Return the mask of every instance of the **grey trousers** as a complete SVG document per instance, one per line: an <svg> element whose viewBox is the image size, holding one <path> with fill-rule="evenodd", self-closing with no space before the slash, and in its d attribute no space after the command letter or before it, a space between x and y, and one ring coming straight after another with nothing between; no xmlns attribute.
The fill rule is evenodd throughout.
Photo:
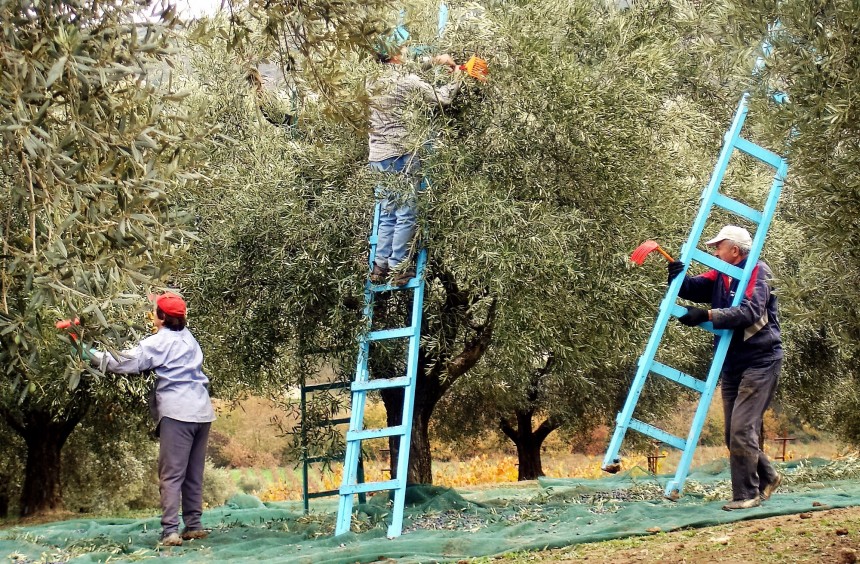
<svg viewBox="0 0 860 564"><path fill-rule="evenodd" d="M203 499L203 477L208 437L211 423L195 423L179 421L165 417L159 422L160 446L158 462L161 504L163 513L161 522L164 536L178 531L180 500L185 528L189 530L202 530L201 522Z"/></svg>
<svg viewBox="0 0 860 564"><path fill-rule="evenodd" d="M761 449L763 416L774 396L782 364L782 359L761 362L763 363L738 372L723 372L721 387L725 420L725 439L730 455L730 465L733 496L734 501L757 498L763 488L776 479L776 472Z"/></svg>

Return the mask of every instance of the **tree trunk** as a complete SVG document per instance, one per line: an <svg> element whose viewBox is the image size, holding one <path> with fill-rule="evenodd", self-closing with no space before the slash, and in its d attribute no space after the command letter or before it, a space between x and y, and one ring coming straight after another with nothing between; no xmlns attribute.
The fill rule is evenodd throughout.
<svg viewBox="0 0 860 564"><path fill-rule="evenodd" d="M500 429L516 444L518 459L518 481L535 479L545 475L542 469L541 450L542 445L547 436L559 426L547 418L536 430L532 430L532 422L535 410L516 410L517 426L515 430L513 426L507 419L500 420Z"/></svg>
<svg viewBox="0 0 860 564"><path fill-rule="evenodd" d="M432 484L432 462L429 437L429 421L436 404L440 396L433 399L429 397L419 397L419 392L423 386L419 385L415 399L407 477L407 484ZM403 390L383 390L382 398L386 409L388 426L395 426L400 424L402 415L403 399ZM389 467L392 478L397 476L397 463L400 444L400 439L396 437L389 437Z"/></svg>
<svg viewBox="0 0 860 564"><path fill-rule="evenodd" d="M62 449L71 433L88 409L89 401L82 401L66 410L67 416L65 420L56 420L51 413L37 408L25 411L14 418L8 412L4 413L7 423L24 441L27 448L27 454L24 472L24 481L20 497L19 512L22 517L45 512L55 511L62 508L61 467L61 455Z"/></svg>
<svg viewBox="0 0 860 564"><path fill-rule="evenodd" d="M0 519L4 519L8 517L9 511L10 493L8 483L9 485L10 477L0 477L4 481L0 486Z"/></svg>
<svg viewBox="0 0 860 564"><path fill-rule="evenodd" d="M542 469L541 450L542 442L537 442L533 439L534 435L532 432L531 437L524 437L523 440L516 444L518 459L518 479L519 481L536 479L541 476L545 475Z"/></svg>
<svg viewBox="0 0 860 564"><path fill-rule="evenodd" d="M436 273L436 277L445 289L446 298L441 317L440 339L447 344L441 351L456 350L455 343L461 340L465 341L459 353L452 356L447 351L431 359L423 347L419 349L416 372L417 376L407 477L407 484L432 484L432 461L429 437L429 424L433 411L440 400L457 379L474 367L485 353L491 343L498 303L496 299L492 299L484 319L480 322L464 316L470 304L486 297L486 290L473 297L459 289L451 273L442 269ZM381 394L386 410L388 426L400 425L403 409L403 389L382 389ZM396 477L396 470L400 438L389 437L389 465L392 478ZM377 373L396 376L399 372L380 367ZM462 332L467 328L469 336L464 339ZM428 332L425 326L421 333ZM407 324L411 322L407 316Z"/></svg>
<svg viewBox="0 0 860 564"><path fill-rule="evenodd" d="M35 423L34 418L30 418L27 432L23 437L27 446L27 456L25 468L25 477L22 490L20 508L21 516L57 510L62 508L61 467L61 451L72 429L66 430L67 424L51 422L50 415L46 415L41 425Z"/></svg>

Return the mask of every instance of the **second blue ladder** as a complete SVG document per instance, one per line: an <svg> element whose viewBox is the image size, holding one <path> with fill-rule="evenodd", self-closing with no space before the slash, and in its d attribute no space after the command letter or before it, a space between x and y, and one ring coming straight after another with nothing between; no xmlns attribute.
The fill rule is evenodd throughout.
<svg viewBox="0 0 860 564"><path fill-rule="evenodd" d="M627 430L632 429L681 451L682 455L674 477L665 488L665 496L674 500L680 497L722 368L733 330L715 330L709 321L698 326L720 337L706 378L702 380L659 362L655 358L666 328L672 317L680 317L686 313L687 309L677 303L680 288L691 261L695 261L739 281L732 306L740 304L763 247L766 235L774 215L788 166L785 159L740 136L748 111L748 95L745 94L740 101L711 177L701 196L701 205L687 241L683 246L680 259L685 265L684 272L673 280L660 306L656 321L645 350L638 362L637 371L622 411L617 416L615 429L603 462L603 469L613 473L620 469L620 449ZM700 397L687 438L676 436L633 417L641 393L648 377L652 374L669 380L699 393ZM710 215L715 208L725 210L757 226L748 258L743 269L725 262L708 253L696 248ZM720 192L720 188L730 160L736 150L764 163L774 170L773 179L763 210L757 210Z"/></svg>

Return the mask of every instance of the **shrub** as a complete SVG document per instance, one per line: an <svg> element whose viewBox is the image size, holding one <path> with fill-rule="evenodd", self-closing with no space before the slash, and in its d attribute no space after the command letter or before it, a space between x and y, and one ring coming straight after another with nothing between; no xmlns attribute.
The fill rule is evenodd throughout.
<svg viewBox="0 0 860 564"><path fill-rule="evenodd" d="M230 475L229 471L222 468L215 467L211 459L207 459L205 468L203 500L206 507L213 507L223 505L232 496L237 492L236 486Z"/></svg>
<svg viewBox="0 0 860 564"><path fill-rule="evenodd" d="M243 473L238 485L239 489L245 493L249 494L261 491L263 487L263 481L254 471L247 471Z"/></svg>
<svg viewBox="0 0 860 564"><path fill-rule="evenodd" d="M149 441L134 443L122 438L107 441L94 448L79 439L86 438L86 433L73 435L64 451L63 481L65 505L69 510L83 512L115 512L135 508L157 507L159 502L157 484L154 480L158 448L156 443Z"/></svg>

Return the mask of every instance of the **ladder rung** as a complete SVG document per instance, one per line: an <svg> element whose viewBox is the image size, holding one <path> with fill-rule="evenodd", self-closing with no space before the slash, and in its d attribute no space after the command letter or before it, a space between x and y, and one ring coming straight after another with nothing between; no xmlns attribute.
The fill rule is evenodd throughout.
<svg viewBox="0 0 860 564"><path fill-rule="evenodd" d="M676 436L670 434L658 428L633 418L631 418L628 427L653 438L672 447L683 451L686 447L686 441Z"/></svg>
<svg viewBox="0 0 860 564"><path fill-rule="evenodd" d="M403 387L408 386L411 380L409 377L404 376L390 379L376 379L364 382L353 382L352 387L352 391L367 391Z"/></svg>
<svg viewBox="0 0 860 564"><path fill-rule="evenodd" d="M743 270L740 268L719 259L713 255L702 251L698 249L693 249L691 256L692 259L729 276L737 280L741 279L743 275Z"/></svg>
<svg viewBox="0 0 860 564"><path fill-rule="evenodd" d="M402 482L398 479L391 480L380 482L368 482L357 484L342 486L339 491L339 495L350 495L358 493L363 493L399 489L402 487Z"/></svg>
<svg viewBox="0 0 860 564"><path fill-rule="evenodd" d="M370 429L359 431L347 431L346 441L354 441L371 439L394 436L402 436L406 433L403 425L398 425L398 426L375 429Z"/></svg>
<svg viewBox="0 0 860 564"><path fill-rule="evenodd" d="M389 284L378 284L380 285L372 284L371 287L371 291L376 292L380 292L397 291L413 289L418 287L422 281L420 276L410 280L407 284L400 286Z"/></svg>
<svg viewBox="0 0 860 564"><path fill-rule="evenodd" d="M723 194L715 194L714 203L725 209L749 220L757 224L757 225L761 223L763 216L762 212L759 211L738 201L728 197Z"/></svg>
<svg viewBox="0 0 860 564"><path fill-rule="evenodd" d="M705 382L680 371L676 369L653 360L650 370L666 378L696 391L703 393L705 389Z"/></svg>
<svg viewBox="0 0 860 564"><path fill-rule="evenodd" d="M783 165L784 161L783 159L774 153L759 146L745 139L738 137L734 143L734 147L763 162L771 166L776 169L778 169Z"/></svg>
<svg viewBox="0 0 860 564"><path fill-rule="evenodd" d="M698 326L700 328L708 331L716 335L721 335L723 334L722 330L718 330L714 329L712 322L708 321ZM687 308L677 304L675 304L670 312L676 317L680 317L687 313Z"/></svg>
<svg viewBox="0 0 860 564"><path fill-rule="evenodd" d="M303 386L302 388L305 392L309 392L323 390L337 389L346 388L350 386L351 382L329 382L331 383L316 384Z"/></svg>
<svg viewBox="0 0 860 564"><path fill-rule="evenodd" d="M368 338L369 341L375 341L398 338L409 337L413 336L415 333L415 329L411 327L404 327L400 328L373 331L369 333Z"/></svg>
<svg viewBox="0 0 860 564"><path fill-rule="evenodd" d="M311 492L306 493L306 498L311 499L323 497L327 497L340 494L340 490L325 490L327 491Z"/></svg>

